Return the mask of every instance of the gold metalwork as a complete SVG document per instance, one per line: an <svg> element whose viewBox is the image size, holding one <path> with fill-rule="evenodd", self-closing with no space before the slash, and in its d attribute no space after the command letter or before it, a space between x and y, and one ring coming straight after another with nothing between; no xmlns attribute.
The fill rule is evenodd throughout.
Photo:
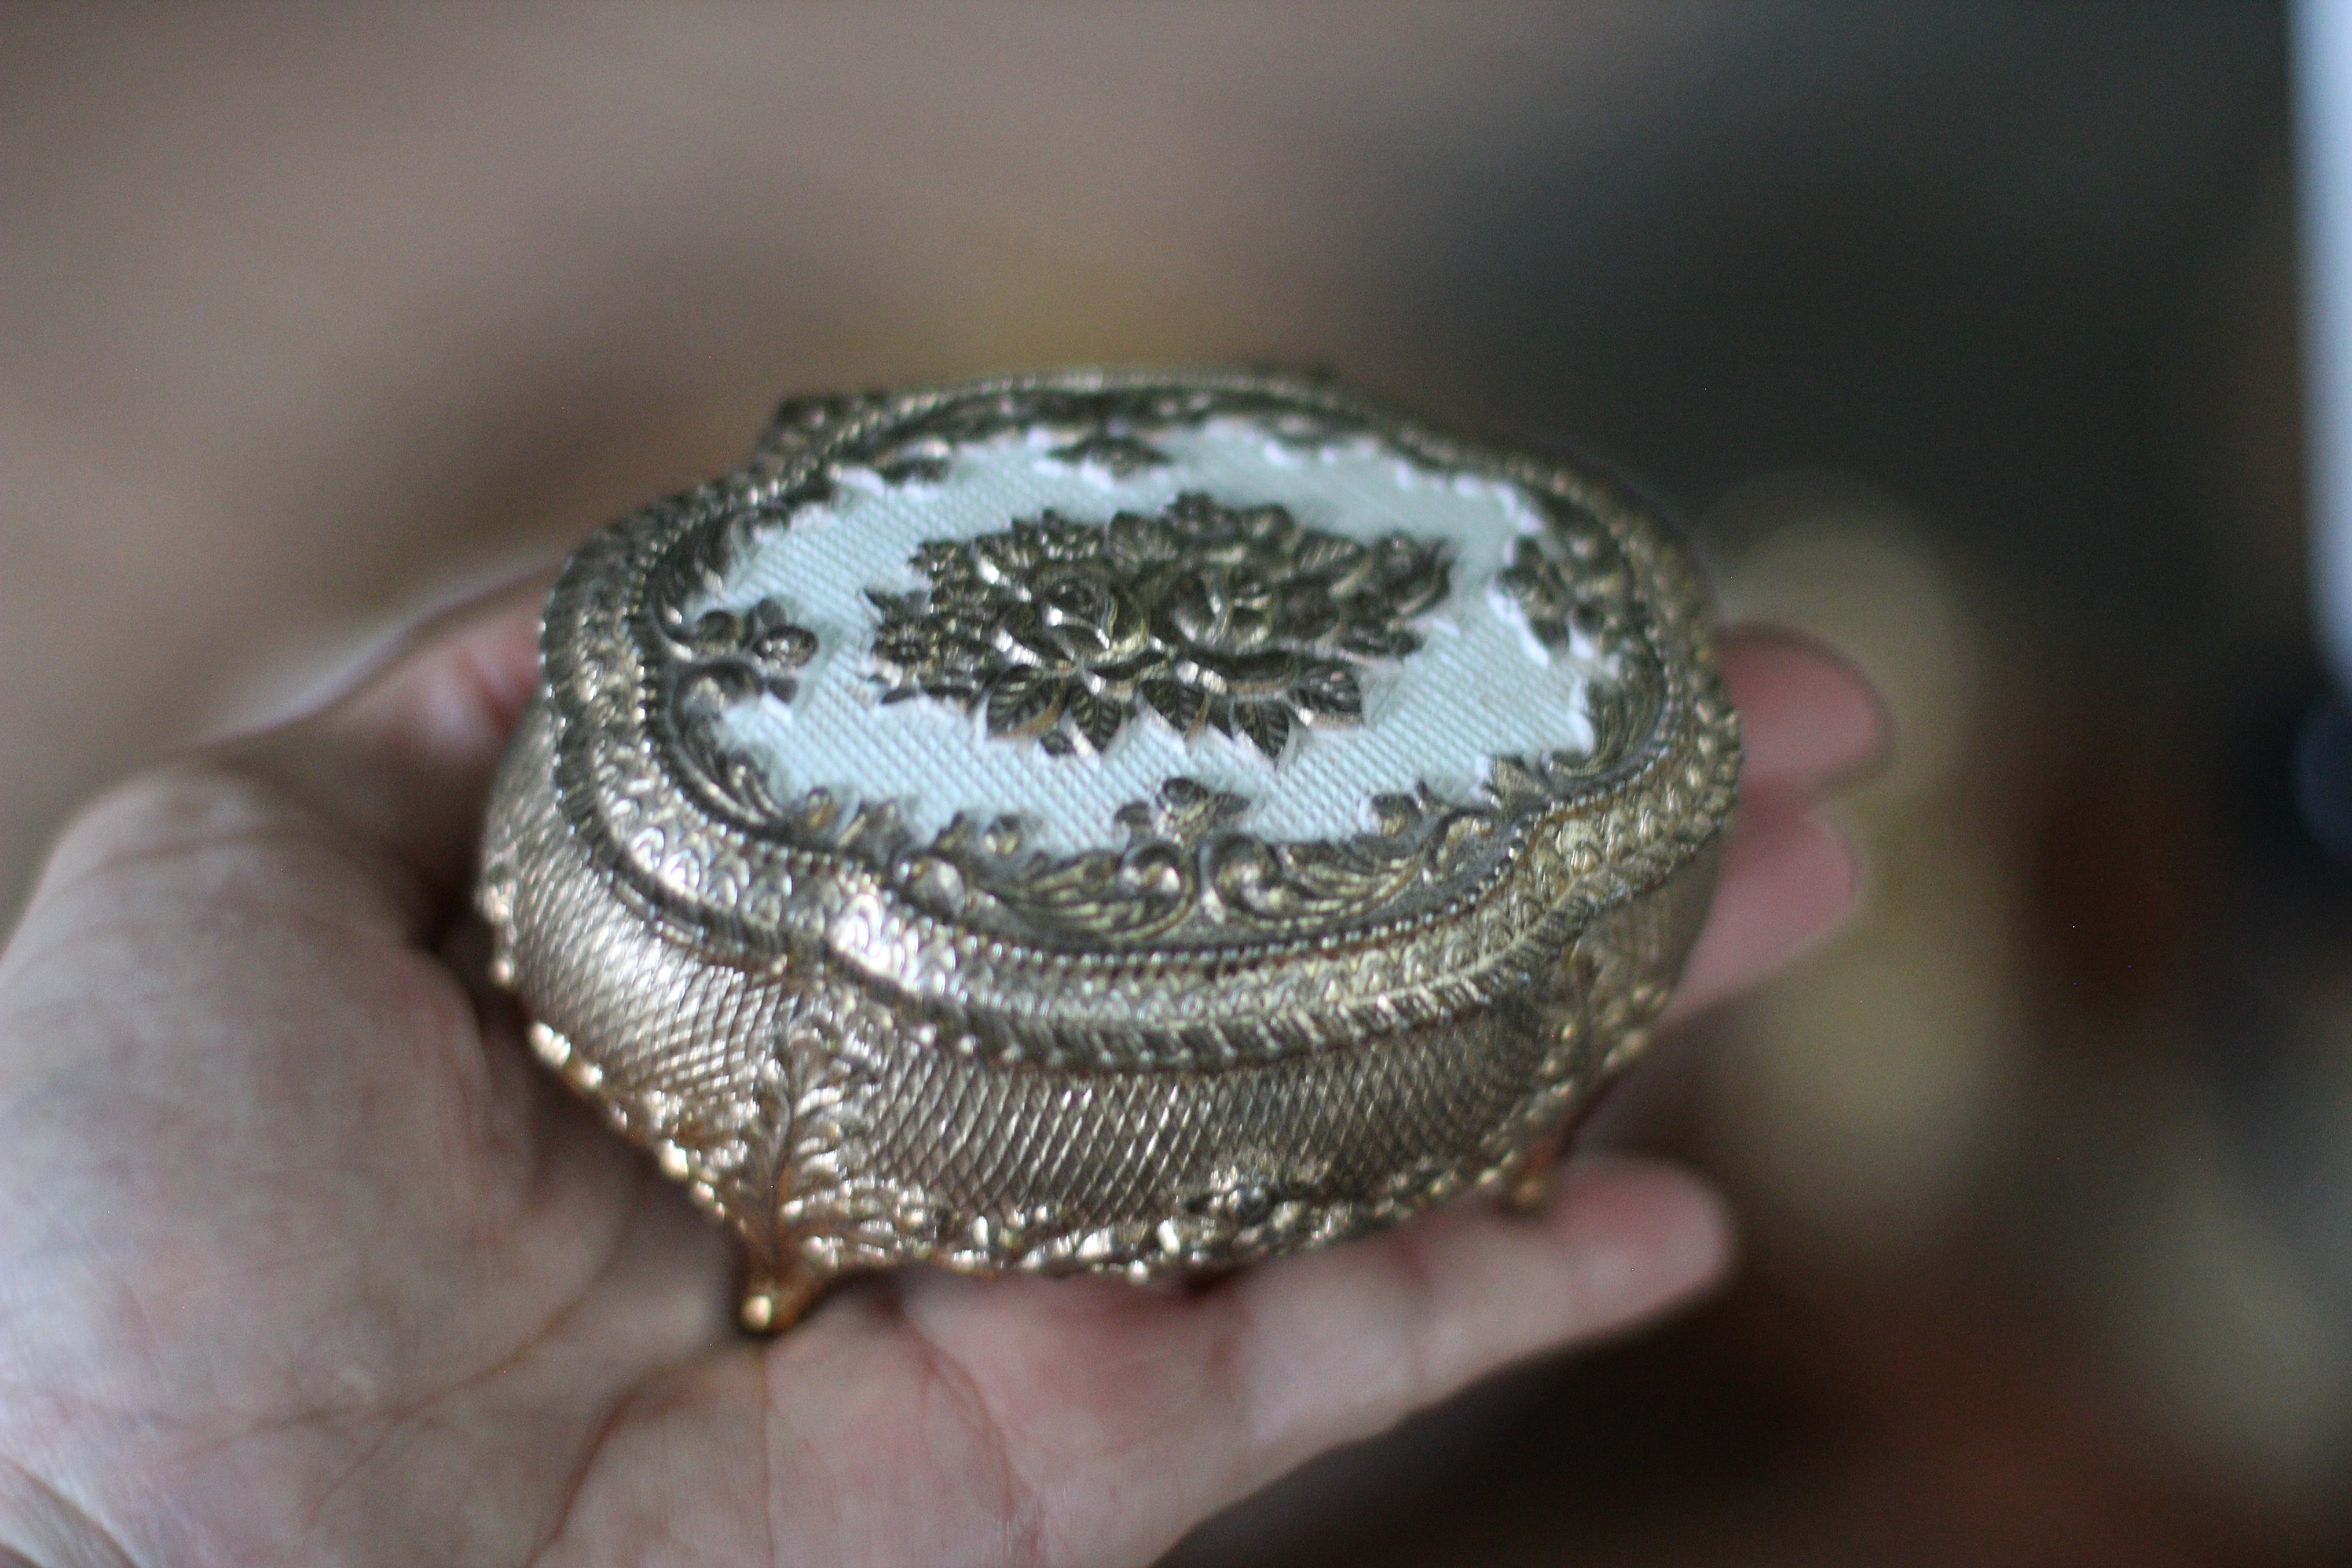
<svg viewBox="0 0 2352 1568"><path fill-rule="evenodd" d="M1194 491L1155 518L1123 511L1103 525L1071 522L1052 512L972 541L927 542L912 563L930 582L917 595L868 594L883 615L873 658L890 682L885 702L920 695L983 710L991 734L1036 737L1049 752L1101 752L1142 707L1187 737L1206 725L1245 739L1269 758L1281 758L1294 724L1354 724L1361 715L1356 661L1402 657L1421 645L1407 623L1445 595L1449 574L1440 551L1396 534L1370 545L1304 528L1280 505L1228 509Z"/></svg>
<svg viewBox="0 0 2352 1568"><path fill-rule="evenodd" d="M749 468L614 523L574 555L546 612L542 687L499 773L478 900L499 941L497 973L531 1008L540 1054L743 1238L751 1261L745 1321L780 1328L840 1273L925 1261L969 1270L1158 1272L1231 1265L1361 1234L1465 1190L1528 1191L1579 1108L1640 1050L1703 913L1738 765L1738 731L1707 655L1705 602L1686 552L1624 491L1580 468L1444 437L1320 383L1259 374L1072 372L910 394L787 404ZM787 699L816 640L767 603L742 616L696 613L739 550L859 469L890 485L937 479L962 446L1010 431L1045 433L1055 460L1130 472L1168 460L1154 442L1213 418L1239 418L1302 448L1367 440L1421 468L1516 484L1544 516L1495 581L1542 643L1597 649L1591 745L1496 760L1478 796L1452 800L1425 786L1373 801L1371 830L1339 841L1269 841L1240 831L1241 799L1182 777L1118 814L1126 847L1055 855L1026 847L1018 820L960 818L929 837L908 831L889 803L777 793L757 763L729 749L719 714L761 693ZM1279 757L1292 722L1354 718L1353 668L1412 654L1412 618L1445 593L1444 555L1408 538L1366 546L1307 531L1280 509L1185 500L1165 515L1089 527L1043 517L918 555L927 590L876 599L884 619L869 656L886 689L981 708L994 731L1098 749L1127 721L1223 726Z"/></svg>

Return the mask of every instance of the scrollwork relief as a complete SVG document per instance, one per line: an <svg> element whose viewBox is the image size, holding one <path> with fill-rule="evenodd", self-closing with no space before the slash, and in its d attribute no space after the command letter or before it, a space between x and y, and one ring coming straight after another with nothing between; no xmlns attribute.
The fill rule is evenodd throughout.
<svg viewBox="0 0 2352 1568"><path fill-rule="evenodd" d="M1491 586L1515 602L1538 642L1559 650L1581 636L1603 676L1588 684L1590 746L1496 760L1471 799L1448 799L1425 784L1369 801L1367 832L1337 840L1273 841L1243 830L1246 802L1181 777L1117 815L1126 845L1068 854L1034 848L1022 821L959 816L928 839L908 830L890 801L844 800L823 789L782 795L759 762L730 744L719 719L729 703L764 695L790 700L793 674L814 651L814 638L768 603L720 621L700 613L749 540L831 489L830 476L860 465L899 483L944 473L958 447L1015 427L1052 430L1066 460L1091 460L1156 433L1231 414L1302 447L1364 437L1375 427L1359 416L1223 390L1195 387L1009 394L899 416L863 434L854 400L785 408L769 445L823 444L829 457L812 476L730 500L683 537L648 578L655 669L674 754L740 825L806 849L848 857L941 918L1058 944L1286 937L1449 896L1507 858L1517 824L1591 788L1649 733L1664 688L1622 552L1600 521L1559 496L1535 494L1551 526L1519 541ZM925 544L911 563L928 584L911 594L871 593L881 620L871 650L886 701L919 698L978 710L990 732L1065 755L1101 751L1132 722L1223 731L1276 760L1300 728L1360 721L1364 665L1409 657L1421 644L1412 622L1446 596L1451 567L1442 549L1397 534L1370 544L1306 528L1281 506L1233 507L1189 492L1162 512L1089 525L1046 513L976 539Z"/></svg>

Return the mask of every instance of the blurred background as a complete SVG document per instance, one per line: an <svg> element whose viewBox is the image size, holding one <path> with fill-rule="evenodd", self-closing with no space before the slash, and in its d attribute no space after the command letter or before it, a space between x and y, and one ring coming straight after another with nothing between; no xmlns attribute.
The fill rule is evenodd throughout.
<svg viewBox="0 0 2352 1568"><path fill-rule="evenodd" d="M0 7L0 910L14 915L49 834L90 789L175 743L299 706L423 607L551 554L634 503L734 465L776 395L1078 361L1267 359L1319 363L1444 416L1571 439L1643 477L1699 536L1732 613L1810 627L1852 653L1888 695L1902 737L1895 765L1845 804L1875 871L1865 913L1787 978L1674 1042L1605 1112L1600 1135L1679 1151L1728 1187L1748 1237L1738 1280L1703 1310L1608 1349L1534 1366L1290 1479L1187 1541L1170 1564L2295 1564L2352 1562L2352 883L2298 809L2352 777L2352 729L2326 716L2307 605L2285 20L2267 5L1777 5L389 8L339 5Z"/></svg>

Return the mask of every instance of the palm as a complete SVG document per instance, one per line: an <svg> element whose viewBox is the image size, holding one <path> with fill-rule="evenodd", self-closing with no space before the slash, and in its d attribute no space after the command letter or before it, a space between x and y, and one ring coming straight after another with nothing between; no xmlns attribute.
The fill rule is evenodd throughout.
<svg viewBox="0 0 2352 1568"><path fill-rule="evenodd" d="M1206 1289L1148 1292L1098 1281L980 1283L919 1274L853 1288L772 1345L733 1333L730 1249L650 1168L529 1062L509 1014L462 980L475 966L439 951L488 763L530 670L527 616L505 606L443 636L325 719L131 785L71 833L0 966L0 1258L10 1348L0 1378L0 1542L46 1556L106 1547L134 1562L1146 1562L1197 1520L1321 1448L1370 1432L1503 1361L1643 1315L1706 1279L1721 1254L1719 1226L1687 1177L1633 1164L1581 1164L1547 1220L1532 1225L1464 1207L1367 1243L1262 1268ZM1751 718L1750 818L1687 990L1693 1003L1769 963L1842 902L1845 866L1796 798L1874 745L1866 701L1827 659L1776 643L1734 652L1728 664Z"/></svg>

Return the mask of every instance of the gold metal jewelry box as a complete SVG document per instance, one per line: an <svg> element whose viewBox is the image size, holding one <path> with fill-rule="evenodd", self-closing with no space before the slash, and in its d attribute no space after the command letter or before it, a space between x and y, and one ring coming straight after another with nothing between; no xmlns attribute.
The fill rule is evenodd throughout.
<svg viewBox="0 0 2352 1568"><path fill-rule="evenodd" d="M1738 766L1738 730L1712 667L1703 593L1685 549L1620 486L1572 464L1456 440L1317 380L1255 373L1079 371L786 404L747 468L614 522L573 555L545 610L541 685L499 775L478 896L541 1055L744 1241L749 1326L781 1328L842 1274L924 1261L968 1271L1159 1273L1232 1265L1352 1237L1468 1190L1533 1194L1580 1107L1642 1048L1703 915Z"/></svg>

